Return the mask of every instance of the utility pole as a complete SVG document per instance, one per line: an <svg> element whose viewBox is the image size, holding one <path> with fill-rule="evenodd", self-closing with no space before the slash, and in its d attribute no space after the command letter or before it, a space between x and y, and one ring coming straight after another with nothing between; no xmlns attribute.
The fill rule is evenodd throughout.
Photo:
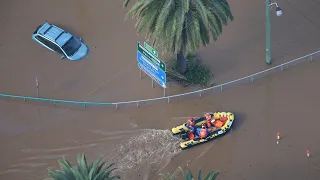
<svg viewBox="0 0 320 180"><path fill-rule="evenodd" d="M272 3L271 4L270 0L266 0L265 4L266 8L266 62L267 64L271 64L272 63L271 56L271 25L270 8L274 5L276 5L276 14L277 16L281 16L282 15L282 11L281 9L276 2Z"/></svg>
<svg viewBox="0 0 320 180"><path fill-rule="evenodd" d="M266 5L265 3L266 9L266 62L267 64L271 64L272 63L271 60L271 28L270 11L270 0L266 0Z"/></svg>

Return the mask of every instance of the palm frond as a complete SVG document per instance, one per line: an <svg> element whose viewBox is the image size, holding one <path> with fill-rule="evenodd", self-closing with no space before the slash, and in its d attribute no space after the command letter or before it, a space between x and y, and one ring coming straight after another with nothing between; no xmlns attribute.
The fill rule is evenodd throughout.
<svg viewBox="0 0 320 180"><path fill-rule="evenodd" d="M137 16L141 10L144 4L144 2L142 1L140 1L135 4L134 5L127 13L126 16L127 19L129 17L127 16L132 16L133 18Z"/></svg>
<svg viewBox="0 0 320 180"><path fill-rule="evenodd" d="M77 163L78 168L78 172L83 176L87 177L89 174L89 172L87 166L87 162L86 158L84 154L79 154L77 158L77 161L78 165Z"/></svg>
<svg viewBox="0 0 320 180"><path fill-rule="evenodd" d="M205 176L204 180L214 180L218 177L219 173L217 172L216 174L214 171L211 171Z"/></svg>
<svg viewBox="0 0 320 180"><path fill-rule="evenodd" d="M125 0L125 3L124 1L123 6L124 8L127 7L131 0Z"/></svg>
<svg viewBox="0 0 320 180"><path fill-rule="evenodd" d="M200 19L205 23L203 24L207 26L208 24L207 11L206 7L205 7L203 2L201 1L191 1L193 5L194 9L195 7L195 12L197 13L198 17L198 19Z"/></svg>
<svg viewBox="0 0 320 180"><path fill-rule="evenodd" d="M189 168L185 176L185 180L193 180L193 175L190 170Z"/></svg>
<svg viewBox="0 0 320 180"><path fill-rule="evenodd" d="M71 176L70 176L62 171L58 170L55 171L49 168L48 171L48 175L50 179L57 180L76 180L73 175Z"/></svg>
<svg viewBox="0 0 320 180"><path fill-rule="evenodd" d="M174 0L166 0L164 4L161 8L156 25L155 26L155 30L154 32L155 34L165 36L165 32L162 31L166 28L166 25L170 19L168 19L168 16L170 12L173 7Z"/></svg>
<svg viewBox="0 0 320 180"><path fill-rule="evenodd" d="M70 163L64 158L58 161L60 167L63 173L64 171L65 175L65 176L70 177L74 177L72 171L71 172L72 167L71 163Z"/></svg>
<svg viewBox="0 0 320 180"><path fill-rule="evenodd" d="M96 161L91 163L93 165L88 166L89 173L88 175L90 179L90 180L94 178L95 174L99 173L99 172L101 169L105 164L105 162L104 162L100 164L100 163L103 158L103 156L100 156Z"/></svg>
<svg viewBox="0 0 320 180"><path fill-rule="evenodd" d="M221 34L223 25L227 25L228 20L233 20L233 16L231 12L229 4L226 0L200 0L202 1L186 0L136 0L136 2L130 9L126 15L136 18L136 28L138 33L145 33L146 38L153 42L154 46L161 49L164 52L169 55L177 55L181 50L185 54L194 52L199 48L201 43L205 46L210 43L211 35L215 42ZM126 6L130 0L126 0L125 2Z"/></svg>
<svg viewBox="0 0 320 180"><path fill-rule="evenodd" d="M48 169L48 177L54 180L107 180L120 179L120 176L111 174L113 173L113 172L116 168L111 169L112 166L114 166L114 163L110 163L108 166L104 166L106 165L106 161L102 162L103 156L100 156L96 161L88 163L85 154L78 154L77 159L77 165L76 167L72 167L70 163L65 159L64 158L60 160L59 161L60 166L61 170L56 170Z"/></svg>
<svg viewBox="0 0 320 180"><path fill-rule="evenodd" d="M202 170L199 170L198 176L198 180L202 180Z"/></svg>
<svg viewBox="0 0 320 180"><path fill-rule="evenodd" d="M192 173L189 168L188 171L185 173L181 167L177 168L179 169L183 176L183 179L186 180L194 180L194 178ZM205 174L204 180L215 180L219 174L218 171L216 174L214 171L210 171L206 176ZM165 180L175 180L175 173L173 174L168 173L164 174L158 174ZM202 180L202 172L200 169L198 173L198 178L197 178L198 180Z"/></svg>
<svg viewBox="0 0 320 180"><path fill-rule="evenodd" d="M169 173L164 174L160 173L159 175L165 180L174 180L172 175Z"/></svg>

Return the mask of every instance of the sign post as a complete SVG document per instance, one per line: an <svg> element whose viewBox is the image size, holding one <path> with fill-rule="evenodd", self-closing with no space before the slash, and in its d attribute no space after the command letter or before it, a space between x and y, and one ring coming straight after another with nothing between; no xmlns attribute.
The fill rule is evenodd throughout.
<svg viewBox="0 0 320 180"><path fill-rule="evenodd" d="M164 95L165 97L166 81L166 67L165 63L157 58L158 54L158 52L156 51L150 46L146 43L144 44L149 47L148 48L149 50L141 45L138 41L137 44L137 56L138 66L140 70L140 79L141 77L141 71L142 71L148 75L152 80L152 88L154 88L154 81L155 81L161 86L164 88Z"/></svg>

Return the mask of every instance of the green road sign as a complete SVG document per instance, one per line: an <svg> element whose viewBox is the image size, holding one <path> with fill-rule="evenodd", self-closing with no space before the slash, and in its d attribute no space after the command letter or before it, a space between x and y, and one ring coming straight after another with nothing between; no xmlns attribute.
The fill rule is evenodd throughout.
<svg viewBox="0 0 320 180"><path fill-rule="evenodd" d="M138 42L137 43L137 50L141 53L152 62L156 65L162 70L165 72L166 72L166 64L162 61L160 60L151 53L144 47Z"/></svg>
<svg viewBox="0 0 320 180"><path fill-rule="evenodd" d="M144 47L156 57L158 57L158 53L153 47L148 44L149 43L144 42Z"/></svg>

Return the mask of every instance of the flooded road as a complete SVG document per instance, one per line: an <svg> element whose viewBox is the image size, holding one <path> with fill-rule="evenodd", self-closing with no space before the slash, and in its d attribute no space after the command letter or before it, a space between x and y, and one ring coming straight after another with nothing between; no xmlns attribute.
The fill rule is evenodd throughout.
<svg viewBox="0 0 320 180"><path fill-rule="evenodd" d="M46 167L58 168L57 160L64 155L74 163L77 153L82 152L87 153L90 159L96 158L102 153L107 159L116 161L119 168L119 174L123 174L124 179L157 179L160 172L174 172L180 166L184 168L190 167L195 171L200 168L206 171L213 169L221 172L221 179L278 179L287 177L289 172L294 177L312 179L320 175L319 167L319 139L316 128L320 125L317 119L317 105L320 100L318 94L320 86L309 80L319 75L320 60L298 66L254 82L227 89L220 93L213 93L200 99L189 99L145 107L134 108L106 109L70 110L54 121L47 121L43 119L28 119L19 117L27 116L28 112L16 114L11 111L2 111L1 114L5 117L11 117L10 125L2 119L2 125L15 129L20 129L15 133L6 133L2 131L1 141L5 148L1 149L1 160L1 177L5 179L9 178L16 179L25 178L29 179L42 178L46 177ZM223 137L205 144L186 150L180 151L178 147L179 140L171 136L169 130L172 127L185 121L187 117L201 114L206 111L213 111L215 110L236 112L236 123L232 132ZM31 109L41 108L42 112L52 107L38 107L33 105L17 103L12 101L1 101L1 108L9 106L15 109ZM276 143L276 134L278 130L283 135L278 146ZM313 157L307 158L305 153L306 149L310 149ZM185 107L190 104L190 108Z"/></svg>
<svg viewBox="0 0 320 180"><path fill-rule="evenodd" d="M137 107L121 107L117 110L113 107L91 107L87 109L72 106L62 107L44 103L32 103L6 99L0 99L0 138L1 148L0 179L23 179L30 180L45 179L47 175L47 167L58 168L57 160L64 156L74 164L78 153L86 153L91 161L101 154L108 160L116 162L123 179L138 180L159 179L158 173L177 172L178 167L190 168L195 172L200 168L205 171L213 170L221 172L220 179L245 179L249 180L280 179L315 179L320 176L320 151L318 129L319 124L318 117L320 86L317 79L319 75L320 59L316 56L314 61L278 72L261 79L227 88L221 92L219 90L203 94L203 98L191 98L173 99L170 105L165 102ZM124 12L119 1L107 1L94 0L89 3L85 0L55 1L41 1L1 0L0 5L0 52L2 56L0 70L0 93L35 96L35 77L38 77L40 85L40 97L77 100L121 101L162 96L162 88L151 88L151 80L146 76L139 80L139 71L136 66L135 52L136 41L144 42L144 37L135 35L133 20L124 21ZM244 3L233 0L229 0L236 18L225 30L219 41L199 50L201 56L214 72L216 83L229 81L269 67L264 64L264 1L248 0ZM302 2L295 0L289 1L280 1L285 13L280 19L272 15L273 27L273 50L274 64L278 64L309 53L318 50L320 37L318 29L319 22L316 17L320 5L312 0ZM236 116L236 123L232 132L217 140L183 151L178 148L179 139L170 135L169 129L186 121L188 117L201 115L208 111L233 111ZM57 24L84 38L90 49L89 58L76 62L61 60L58 55L47 50L31 40L31 32L45 20ZM171 84L167 94L173 94L190 90ZM278 146L276 143L276 132L283 134ZM308 148L312 154L308 159L305 153Z"/></svg>

